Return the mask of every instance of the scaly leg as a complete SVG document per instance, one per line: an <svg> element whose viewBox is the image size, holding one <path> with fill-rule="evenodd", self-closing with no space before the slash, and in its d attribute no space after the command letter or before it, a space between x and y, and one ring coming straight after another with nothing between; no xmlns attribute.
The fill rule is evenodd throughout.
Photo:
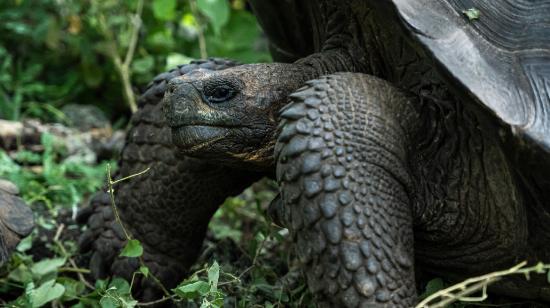
<svg viewBox="0 0 550 308"><path fill-rule="evenodd" d="M386 82L368 75L352 73L339 73L308 82L308 86L291 95L293 101L281 111L281 130L275 150L277 161L277 178L280 184L284 220L294 237L298 256L305 266L310 290L318 295L320 301L345 307L384 306L413 306L416 299L413 252L413 231L411 202L409 195L412 186L407 168L407 144L416 122L416 112L403 94Z"/></svg>

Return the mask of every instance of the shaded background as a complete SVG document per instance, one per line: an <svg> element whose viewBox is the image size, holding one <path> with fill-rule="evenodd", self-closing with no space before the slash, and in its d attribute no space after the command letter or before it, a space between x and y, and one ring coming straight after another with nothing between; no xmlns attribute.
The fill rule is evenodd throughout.
<svg viewBox="0 0 550 308"><path fill-rule="evenodd" d="M63 117L59 110L68 103L91 104L98 106L114 121L127 118L129 114L123 93L123 81L115 63L117 57L124 61L136 23L134 16L138 10L139 0L2 0L0 6L0 118L18 120L25 117L37 117L46 121L62 121ZM270 60L266 45L256 21L243 0L228 1L224 0L155 0L144 1L141 16L141 25L137 31L137 44L129 66L130 81L135 93L139 93L156 74L198 58L210 56L233 58L244 62L265 62Z"/></svg>

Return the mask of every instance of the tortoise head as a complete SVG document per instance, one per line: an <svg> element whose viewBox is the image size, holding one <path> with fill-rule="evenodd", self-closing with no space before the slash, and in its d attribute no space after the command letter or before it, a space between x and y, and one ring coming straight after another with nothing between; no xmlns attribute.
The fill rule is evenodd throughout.
<svg viewBox="0 0 550 308"><path fill-rule="evenodd" d="M164 109L166 120L172 131L172 141L185 155L248 168L268 168L273 162L273 150L278 110L288 102L287 96L301 86L308 78L308 69L294 65L276 63L278 64L259 64L243 65L218 71L200 69L173 79L169 83L164 98Z"/></svg>

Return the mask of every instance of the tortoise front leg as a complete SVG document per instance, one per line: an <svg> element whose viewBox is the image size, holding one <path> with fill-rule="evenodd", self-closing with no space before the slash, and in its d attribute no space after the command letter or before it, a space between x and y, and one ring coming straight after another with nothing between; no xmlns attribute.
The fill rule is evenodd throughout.
<svg viewBox="0 0 550 308"><path fill-rule="evenodd" d="M384 81L365 74L341 73L308 82L308 87L292 95L293 102L281 111L281 130L276 147L277 167L277 178L280 184L284 219L295 239L297 254L305 266L310 290L318 295L321 300L348 307L385 305L410 307L415 303L416 295L413 263L413 222L410 196L411 183L407 169L408 129L412 131L416 113L402 93Z"/></svg>

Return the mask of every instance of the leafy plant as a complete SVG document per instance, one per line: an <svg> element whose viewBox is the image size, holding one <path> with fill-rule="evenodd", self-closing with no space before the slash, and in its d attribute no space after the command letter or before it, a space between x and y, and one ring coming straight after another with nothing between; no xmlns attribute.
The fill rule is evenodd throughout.
<svg viewBox="0 0 550 308"><path fill-rule="evenodd" d="M127 115L130 107L134 111L132 99L155 75L178 64L184 64L192 59L210 56L234 58L243 62L262 62L270 60L265 42L254 18L241 1L210 0L188 1L164 0L101 0L81 1L73 0L57 1L8 0L0 2L0 101L0 118L16 120L22 117L38 117L48 121L59 121L60 109L68 103L93 104L99 105L115 119Z"/></svg>
<svg viewBox="0 0 550 308"><path fill-rule="evenodd" d="M97 191L101 186L103 182L102 178L104 173L106 162L95 166L76 161L66 161L62 159L65 150L61 147L53 135L43 134L40 139L44 150L41 154L27 151L22 151L11 157L4 151L0 150L0 176L14 182L21 189L23 198L30 204L41 202L55 214L54 207L58 206L66 208L75 209L85 196Z"/></svg>

